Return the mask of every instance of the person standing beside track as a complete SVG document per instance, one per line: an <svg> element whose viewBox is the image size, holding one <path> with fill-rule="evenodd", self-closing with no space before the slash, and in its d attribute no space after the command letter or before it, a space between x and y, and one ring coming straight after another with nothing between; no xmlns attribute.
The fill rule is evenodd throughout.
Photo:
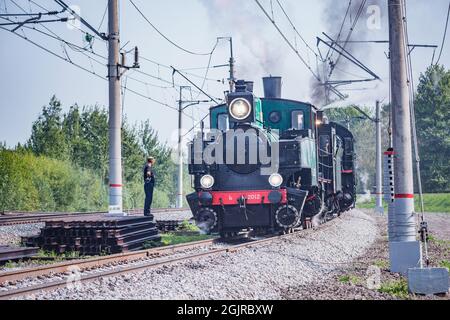
<svg viewBox="0 0 450 320"><path fill-rule="evenodd" d="M145 198L144 211L144 216L148 216L153 218L153 215L151 213L151 208L153 197L153 192L155 184L155 176L153 168L155 161L154 157L148 157L147 162L144 167L143 171L144 183Z"/></svg>

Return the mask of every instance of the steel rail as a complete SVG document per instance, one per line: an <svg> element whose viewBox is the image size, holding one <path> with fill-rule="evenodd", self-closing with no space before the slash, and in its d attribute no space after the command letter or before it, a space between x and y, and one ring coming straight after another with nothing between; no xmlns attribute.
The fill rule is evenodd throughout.
<svg viewBox="0 0 450 320"><path fill-rule="evenodd" d="M0 273L0 284L3 284L7 282L15 282L30 278L62 274L71 270L71 267L76 266L82 271L91 270L89 269L104 267L112 264L116 264L124 262L134 262L144 258L160 257L167 254L176 253L180 251L203 247L214 244L217 240L217 238L210 239L173 245L123 253L85 259L80 259L36 267L17 270L8 272Z"/></svg>
<svg viewBox="0 0 450 320"><path fill-rule="evenodd" d="M88 216L106 214L106 212L99 211L97 212L76 212L70 213L58 212L54 213L48 212L29 212L10 211L6 212L0 213L0 226L20 224L31 223L37 223L60 218L64 218L82 216ZM175 212L188 210L185 208L161 208L159 209L152 209L152 211L157 213L168 212ZM143 209L134 209L127 212L130 216L131 215L143 214Z"/></svg>
<svg viewBox="0 0 450 320"><path fill-rule="evenodd" d="M217 243L220 243L220 239L209 239L195 242L134 252L130 253L98 258L87 261L73 261L64 263L57 266L43 267L27 270L14 271L6 274L0 275L0 283L7 281L15 281L26 278L65 272L70 271L70 267L77 266L82 270L86 270L93 267L102 267L107 266L112 263L137 261L142 258L146 258L154 256L161 257L161 253L165 252L172 253L192 248L202 247ZM234 245L227 247L214 249L204 252L189 254L179 257L168 258L161 261L154 261L150 260L141 264L126 266L118 266L111 270L102 271L94 274L83 275L77 279L77 281L86 282L109 276L114 276L122 274L176 263L211 256L222 253L233 253L243 249L252 247L299 234L294 232L286 234L264 238ZM68 285L68 279L61 279L41 284L28 286L21 288L0 292L0 301L32 294L38 292L52 290L63 287Z"/></svg>

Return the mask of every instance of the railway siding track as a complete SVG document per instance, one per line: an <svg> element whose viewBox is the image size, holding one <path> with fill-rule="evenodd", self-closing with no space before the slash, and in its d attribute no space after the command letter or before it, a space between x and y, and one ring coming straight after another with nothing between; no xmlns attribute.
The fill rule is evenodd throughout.
<svg viewBox="0 0 450 320"><path fill-rule="evenodd" d="M249 248L262 245L273 241L288 238L294 235L299 236L299 233L291 233L254 240L239 241L239 243L227 242L217 238L176 245L102 257L66 262L53 265L15 271L0 274L0 284L12 285L13 289L7 289L0 287L0 301L30 295L37 292L57 289L68 285L68 279L75 267L79 275L77 281L84 282L106 277L119 275L149 268L153 268L225 253L234 253L245 248ZM42 283L34 284L15 288L17 283L34 278L40 279ZM315 230L310 229L304 232L303 236ZM46 281L46 280L53 277L56 279Z"/></svg>
<svg viewBox="0 0 450 320"><path fill-rule="evenodd" d="M31 223L38 223L56 219L77 217L80 216L90 216L103 215L107 212L80 212L68 213L58 212L54 213L42 212L28 212L10 211L0 213L0 226ZM155 209L151 210L155 213L174 212L179 212L187 210L182 208L163 208L159 209ZM133 210L128 210L127 213L132 216L133 215L143 214L143 209L135 209Z"/></svg>

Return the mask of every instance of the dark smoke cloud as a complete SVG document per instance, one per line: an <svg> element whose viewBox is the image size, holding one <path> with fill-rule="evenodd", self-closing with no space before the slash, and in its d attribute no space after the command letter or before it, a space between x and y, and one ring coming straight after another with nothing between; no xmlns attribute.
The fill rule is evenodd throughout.
<svg viewBox="0 0 450 320"><path fill-rule="evenodd" d="M206 9L212 25L220 31L224 36L233 35L233 42L237 44L238 39L246 48L250 54L239 52L236 53L237 61L237 73L239 77L251 79L255 73L274 74L280 73L282 69L283 63L287 50L280 50L279 46L269 41L267 34L274 32L273 27L264 16L260 15L261 12L254 1L220 0L203 0L201 2Z"/></svg>
<svg viewBox="0 0 450 320"><path fill-rule="evenodd" d="M379 35L383 33L387 28L387 0L368 0L365 4L358 20L351 34L350 40L358 40L362 41L371 40L379 40ZM323 18L326 28L327 35L334 39L338 37L343 20L348 9L347 18L343 26L339 39L342 41L346 40L349 31L358 14L359 9L364 0L326 0L326 4L324 7ZM356 77L352 74L352 64L346 59L342 57L337 61L338 54L334 53L330 59L319 65L319 72L321 75L321 79L326 79L329 73L332 64L338 63L333 72L332 80L353 79ZM344 48L364 63L370 55L370 45L358 43L348 43ZM312 102L319 106L324 105L326 100L326 95L323 86L316 79L312 78L310 82ZM323 55L327 55L328 49L321 43L321 51ZM377 21L374 20L379 11L381 20ZM335 94L329 93L332 99L336 98ZM320 34L321 39L327 40L325 36ZM357 71L358 74L364 75L366 73ZM339 43L343 46L345 44Z"/></svg>

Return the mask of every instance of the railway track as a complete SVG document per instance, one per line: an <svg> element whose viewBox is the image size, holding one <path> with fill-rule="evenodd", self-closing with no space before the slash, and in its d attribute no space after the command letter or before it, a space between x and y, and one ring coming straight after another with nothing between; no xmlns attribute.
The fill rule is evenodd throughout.
<svg viewBox="0 0 450 320"><path fill-rule="evenodd" d="M102 215L107 212L83 212L67 213L59 212L55 213L37 212L16 212L12 211L10 212L6 212L0 213L0 226L21 224L34 223L38 223L56 219L67 218L82 216L91 216ZM174 212L188 210L181 208L164 208L160 209L152 209L152 211L156 213L165 212ZM143 209L126 210L129 215L134 215L143 214Z"/></svg>
<svg viewBox="0 0 450 320"><path fill-rule="evenodd" d="M76 284L95 280L100 278L134 272L149 268L153 268L215 255L223 253L232 253L242 249L260 245L279 239L290 237L295 233L280 235L254 240L242 240L235 243L216 238L171 246L150 249L127 253L67 262L46 266L9 272L0 274L0 284L8 283L15 285L19 284L17 288L5 290L0 287L0 300L4 300L31 295L38 292L52 290L70 285L76 269ZM41 283L20 287L20 281L27 281L27 279L40 279Z"/></svg>

